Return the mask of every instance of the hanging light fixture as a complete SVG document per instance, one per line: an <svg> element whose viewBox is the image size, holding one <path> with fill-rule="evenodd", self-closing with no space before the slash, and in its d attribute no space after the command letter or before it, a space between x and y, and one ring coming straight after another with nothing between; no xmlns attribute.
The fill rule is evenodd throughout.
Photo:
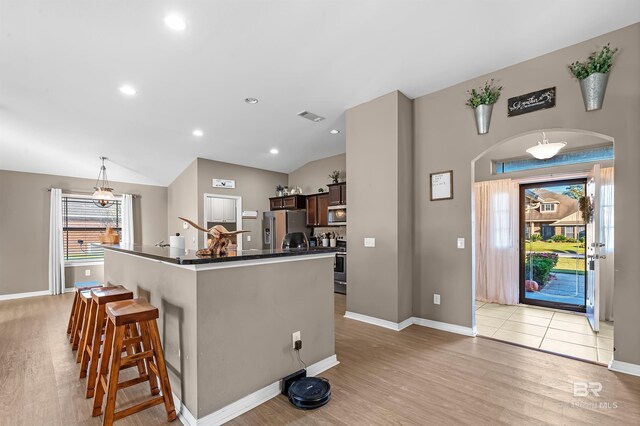
<svg viewBox="0 0 640 426"><path fill-rule="evenodd" d="M95 191L92 196L93 201L96 206L105 208L113 205L115 198L113 194L113 188L109 187L109 182L107 176L106 168L104 164L104 161L109 159L106 157L98 157L101 159L102 163L96 183L96 186L94 187Z"/></svg>
<svg viewBox="0 0 640 426"><path fill-rule="evenodd" d="M539 141L536 145L526 150L526 152L530 154L537 159L544 160L554 157L567 143L563 141L554 143L550 143L546 137L546 133L543 131L543 138L542 142Z"/></svg>

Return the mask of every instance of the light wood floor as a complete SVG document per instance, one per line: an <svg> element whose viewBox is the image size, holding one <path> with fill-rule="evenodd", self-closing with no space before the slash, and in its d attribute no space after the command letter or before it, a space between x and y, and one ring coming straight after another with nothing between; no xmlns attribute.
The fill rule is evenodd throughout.
<svg viewBox="0 0 640 426"><path fill-rule="evenodd" d="M328 405L312 412L295 409L282 395L230 422L234 425L305 425L309 424L374 425L400 424L413 425L501 424L638 425L640 417L640 378L610 372L606 368L482 338L469 338L413 325L401 332L395 332L344 318L345 296L336 295L336 353L341 364L323 373L332 383L332 399ZM68 294L60 297L42 297L0 302L0 425L92 425L101 423L101 419L90 417L91 400L84 399L84 382L77 378L78 370L64 334L72 297ZM150 425L167 423L161 405L116 422L120 425ZM604 386L599 397L573 397L573 381L600 382ZM145 393L146 388L140 386L125 390L124 397L131 402Z"/></svg>

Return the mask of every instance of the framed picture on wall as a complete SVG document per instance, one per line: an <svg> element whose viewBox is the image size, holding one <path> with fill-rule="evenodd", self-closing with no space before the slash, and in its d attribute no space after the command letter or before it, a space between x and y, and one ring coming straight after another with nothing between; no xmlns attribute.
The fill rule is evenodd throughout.
<svg viewBox="0 0 640 426"><path fill-rule="evenodd" d="M453 170L438 172L430 174L430 197L431 201L444 200L453 199Z"/></svg>

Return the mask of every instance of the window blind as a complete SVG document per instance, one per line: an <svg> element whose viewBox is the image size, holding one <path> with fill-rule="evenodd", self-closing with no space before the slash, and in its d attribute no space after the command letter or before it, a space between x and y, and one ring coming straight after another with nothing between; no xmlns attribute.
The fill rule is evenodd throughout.
<svg viewBox="0 0 640 426"><path fill-rule="evenodd" d="M111 207L100 207L94 204L92 199L69 196L64 196L62 200L63 214L63 245L65 261L70 262L95 261L104 259L104 253L102 248L90 245L99 242L98 236L104 233L108 225L120 235L121 231L121 201L115 201Z"/></svg>

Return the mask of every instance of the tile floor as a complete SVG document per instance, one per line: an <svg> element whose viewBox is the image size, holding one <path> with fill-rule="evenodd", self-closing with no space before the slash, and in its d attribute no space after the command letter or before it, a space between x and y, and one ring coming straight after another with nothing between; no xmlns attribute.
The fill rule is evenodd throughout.
<svg viewBox="0 0 640 426"><path fill-rule="evenodd" d="M613 354L613 323L600 322L600 333L593 333L585 315L544 308L535 307L524 305L501 305L476 301L476 323L479 335L546 350L604 364L608 364Z"/></svg>

